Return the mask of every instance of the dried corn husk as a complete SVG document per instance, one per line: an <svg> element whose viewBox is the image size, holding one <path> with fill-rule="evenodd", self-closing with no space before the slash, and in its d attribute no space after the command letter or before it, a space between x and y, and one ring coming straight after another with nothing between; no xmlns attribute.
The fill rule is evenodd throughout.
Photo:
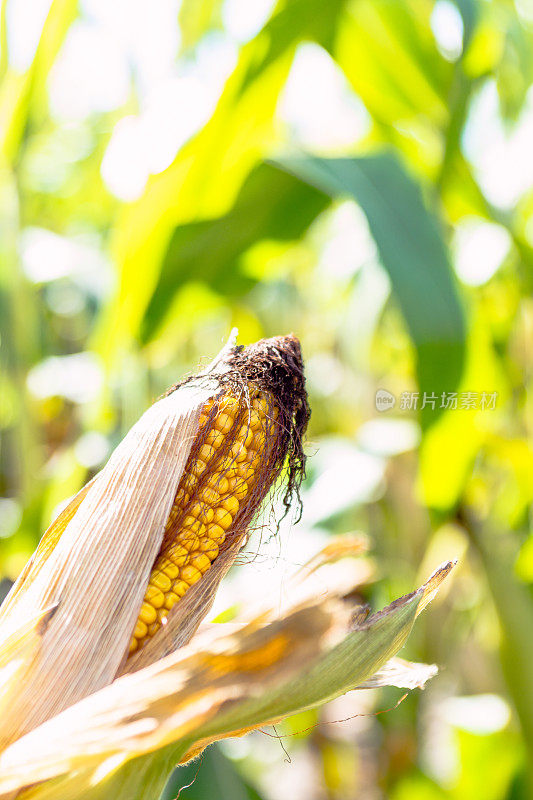
<svg viewBox="0 0 533 800"><path fill-rule="evenodd" d="M0 617L0 655L11 637L42 610L54 607L55 612L42 631L38 647L33 647L25 660L25 676L4 712L0 734L0 747L90 693L104 686L114 678L128 644L151 568L161 543L162 533L197 426L201 407L210 394L208 389L186 387L182 393L175 393L154 404L130 431L85 493L77 510L57 543L44 562L27 568L12 590Z"/></svg>
<svg viewBox="0 0 533 800"><path fill-rule="evenodd" d="M125 676L47 722L8 748L0 757L0 796L40 781L49 781L24 793L23 798L64 800L105 798L147 800L158 796L173 765L191 759L216 739L238 735L304 709L315 706L352 689L388 685L421 687L437 671L433 665L413 664L393 657L406 639L417 616L433 596L454 564L444 564L416 591L354 625L352 608L333 597L296 608L265 625L263 618L239 626L214 625L195 637L190 645L145 668Z"/></svg>

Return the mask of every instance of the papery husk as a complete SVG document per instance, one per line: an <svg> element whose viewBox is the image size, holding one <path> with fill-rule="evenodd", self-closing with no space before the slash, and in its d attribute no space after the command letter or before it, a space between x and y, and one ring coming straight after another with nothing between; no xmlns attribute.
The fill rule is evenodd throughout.
<svg viewBox="0 0 533 800"><path fill-rule="evenodd" d="M100 800L104 798L148 800L159 796L169 772L176 763L185 763L217 739L243 734L255 728L277 722L287 715L319 705L352 689L388 685L420 687L437 671L433 665L413 664L394 657L404 643L417 617L454 565L451 561L441 566L422 587L354 625L353 607L339 599L321 600L293 610L278 619L265 624L262 617L241 627L214 625L196 637L190 645L145 668L121 678L25 736L0 755L0 797L38 781L55 779L22 795L29 800Z"/></svg>
<svg viewBox="0 0 533 800"><path fill-rule="evenodd" d="M46 541L54 538L54 526L60 524L62 517L55 521L43 539L44 547L34 557L15 584L0 611L0 658L14 636L42 611L53 607L56 611L41 629L19 667L21 679L4 703L0 732L0 749L38 724L113 680L126 651L153 563L161 544L164 527L197 429L202 406L214 390L191 385L153 405L130 431L102 470L84 491L79 506L53 549L47 553Z"/></svg>

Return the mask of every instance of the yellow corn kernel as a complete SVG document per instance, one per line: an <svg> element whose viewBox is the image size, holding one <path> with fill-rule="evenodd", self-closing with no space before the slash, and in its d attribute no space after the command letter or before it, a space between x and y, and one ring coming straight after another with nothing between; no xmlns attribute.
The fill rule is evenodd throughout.
<svg viewBox="0 0 533 800"><path fill-rule="evenodd" d="M243 444L245 448L249 447L254 435L254 431L247 425L243 425L240 429L238 433L237 438Z"/></svg>
<svg viewBox="0 0 533 800"><path fill-rule="evenodd" d="M153 623L154 623L157 617L156 613L156 609L150 603L145 601L142 605L140 611L139 615L139 619L143 622L148 626Z"/></svg>
<svg viewBox="0 0 533 800"><path fill-rule="evenodd" d="M213 515L213 510L210 506L205 503L199 502L195 502L188 510L190 516L196 519L203 524L207 524L212 521Z"/></svg>
<svg viewBox="0 0 533 800"><path fill-rule="evenodd" d="M256 431L251 442L250 447L255 450L261 452L264 448L266 440L265 435L263 431Z"/></svg>
<svg viewBox="0 0 533 800"><path fill-rule="evenodd" d="M220 500L220 496L218 492L206 485L198 494L200 500L214 507Z"/></svg>
<svg viewBox="0 0 533 800"><path fill-rule="evenodd" d="M233 519L226 509L220 507L215 510L213 521L215 523L221 527L226 530L231 526Z"/></svg>
<svg viewBox="0 0 533 800"><path fill-rule="evenodd" d="M175 580L179 573L179 568L180 564L173 563L170 559L164 559L160 565L160 569L169 577L171 581ZM187 551L185 551L185 556L181 563L185 563L187 555Z"/></svg>
<svg viewBox="0 0 533 800"><path fill-rule="evenodd" d="M133 636L130 641L129 648L129 654L131 654L137 650L139 645L137 639Z"/></svg>
<svg viewBox="0 0 533 800"><path fill-rule="evenodd" d="M249 415L249 426L254 432L262 428L262 420L256 410L252 409Z"/></svg>
<svg viewBox="0 0 533 800"><path fill-rule="evenodd" d="M181 488L177 493L175 498L175 502L172 510L176 507L175 506L185 507L189 501L190 495Z"/></svg>
<svg viewBox="0 0 533 800"><path fill-rule="evenodd" d="M247 449L243 446L241 442L236 442L230 449L229 453L230 457L232 457L236 463L240 463L247 459Z"/></svg>
<svg viewBox="0 0 533 800"><path fill-rule="evenodd" d="M202 574L207 571L211 564L209 557L203 552L192 553L191 556L190 565L195 568L199 570Z"/></svg>
<svg viewBox="0 0 533 800"><path fill-rule="evenodd" d="M150 585L151 585L161 590L163 594L170 590L171 586L171 581L169 577L162 571L158 570L153 572L150 578Z"/></svg>
<svg viewBox="0 0 533 800"><path fill-rule="evenodd" d="M219 548L217 544L211 539L207 539L202 541L200 545L200 552L207 554L211 562L215 559L219 552Z"/></svg>
<svg viewBox="0 0 533 800"><path fill-rule="evenodd" d="M175 593L180 597L184 595L189 587L189 583L181 579L175 583L173 588Z"/></svg>
<svg viewBox="0 0 533 800"><path fill-rule="evenodd" d="M252 408L260 414L260 415L267 416L269 415L271 406L269 400L264 392L260 392L258 396L252 401Z"/></svg>
<svg viewBox="0 0 533 800"><path fill-rule="evenodd" d="M245 462L245 463L241 464L236 471L236 476L242 479L248 483L252 481L255 473L253 468L249 465L251 464Z"/></svg>
<svg viewBox="0 0 533 800"><path fill-rule="evenodd" d="M164 596L162 591L156 587L155 587L150 584L149 583L145 595L145 600L149 603L156 609L161 608L164 604Z"/></svg>
<svg viewBox="0 0 533 800"><path fill-rule="evenodd" d="M181 487L189 496L193 494L196 489L197 484L198 480L196 476L190 473L183 480L182 478Z"/></svg>
<svg viewBox="0 0 533 800"><path fill-rule="evenodd" d="M221 411L222 411L233 418L240 413L240 403L238 399L230 395L226 395L220 402L219 406Z"/></svg>
<svg viewBox="0 0 533 800"><path fill-rule="evenodd" d="M209 463L215 454L216 451L215 448L207 444L201 446L197 457L206 463Z"/></svg>
<svg viewBox="0 0 533 800"><path fill-rule="evenodd" d="M215 419L214 424L215 428L221 432L221 433L226 434L232 429L234 422L233 418L227 414L221 412Z"/></svg>
<svg viewBox="0 0 533 800"><path fill-rule="evenodd" d="M181 524L183 528L185 528L191 531L195 534L201 535L203 533L204 527L203 523L192 514L187 514L189 515L185 516Z"/></svg>
<svg viewBox="0 0 533 800"><path fill-rule="evenodd" d="M235 477L229 480L230 487L230 491L239 501L243 499L247 496L248 490L248 485L245 481L238 477Z"/></svg>
<svg viewBox="0 0 533 800"><path fill-rule="evenodd" d="M173 565L178 567L185 563L187 559L190 551L181 544L174 544L169 547L166 551L166 555Z"/></svg>
<svg viewBox="0 0 533 800"><path fill-rule="evenodd" d="M227 477L219 472L215 472L209 479L206 483L205 486L214 490L220 495L222 495L226 493L228 489L228 484Z"/></svg>
<svg viewBox="0 0 533 800"><path fill-rule="evenodd" d="M188 564L180 569L180 574L181 580L185 581L189 586L197 582L201 577L202 573L195 567L190 564Z"/></svg>
<svg viewBox="0 0 533 800"><path fill-rule="evenodd" d="M182 529L180 535L180 544L186 549L188 553L196 549L199 541L199 536L196 536L193 532L188 529Z"/></svg>
<svg viewBox="0 0 533 800"><path fill-rule="evenodd" d="M196 459L191 466L191 471L194 476L199 477L203 474L207 468L207 464L200 459Z"/></svg>
<svg viewBox="0 0 533 800"><path fill-rule="evenodd" d="M249 463L259 456L260 451L254 447L253 446L253 441L250 447L247 451L246 458L245 460Z"/></svg>
<svg viewBox="0 0 533 800"><path fill-rule="evenodd" d="M229 481L237 476L240 465L235 462L234 462L232 467L225 472L225 475L228 481Z"/></svg>
<svg viewBox="0 0 533 800"><path fill-rule="evenodd" d="M171 610L173 606L177 603L181 596L172 591L165 596L165 609Z"/></svg>
<svg viewBox="0 0 533 800"><path fill-rule="evenodd" d="M227 511L233 518L238 511L239 507L239 502L235 496L230 495L222 500L221 507Z"/></svg>
<svg viewBox="0 0 533 800"><path fill-rule="evenodd" d="M217 470L227 476L227 473L236 466L234 459L230 455L223 457L219 462L216 467Z"/></svg>
<svg viewBox="0 0 533 800"><path fill-rule="evenodd" d="M218 449L225 441L225 435L220 431L215 428L213 428L209 433L206 439L206 444L207 444L216 449Z"/></svg>
<svg viewBox="0 0 533 800"><path fill-rule="evenodd" d="M168 614L168 609L164 608L162 608L157 610L157 621L160 623L165 624Z"/></svg>
<svg viewBox="0 0 533 800"><path fill-rule="evenodd" d="M248 464L251 469L255 471L261 462L261 457L258 451L253 449L249 449L247 453L246 463Z"/></svg>
<svg viewBox="0 0 533 800"><path fill-rule="evenodd" d="M139 618L134 629L133 635L136 639L140 639L144 638L147 634L147 625Z"/></svg>
<svg viewBox="0 0 533 800"><path fill-rule="evenodd" d="M206 534L210 540L213 540L216 544L220 545L224 541L226 534L225 528L216 523L207 526Z"/></svg>

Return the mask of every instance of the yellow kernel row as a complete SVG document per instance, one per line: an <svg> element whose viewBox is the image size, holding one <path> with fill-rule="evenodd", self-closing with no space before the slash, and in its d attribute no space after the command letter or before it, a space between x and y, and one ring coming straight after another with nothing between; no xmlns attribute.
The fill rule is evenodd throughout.
<svg viewBox="0 0 533 800"><path fill-rule="evenodd" d="M235 434L231 446L226 450L227 439L242 411L241 402L228 394L218 401L216 416L211 420L209 431L205 429L216 401L211 399L204 405L200 419L200 432L204 443L191 456L184 472L166 528L174 539L164 546L154 565L130 645L130 653L137 649L164 624L168 613L190 587L200 579L218 555L226 535L248 494L261 461L261 457L270 428L266 421L267 417L276 418L278 409L271 407L267 394L260 392L252 399L252 408L242 414L243 419ZM177 522L180 528L173 534Z"/></svg>

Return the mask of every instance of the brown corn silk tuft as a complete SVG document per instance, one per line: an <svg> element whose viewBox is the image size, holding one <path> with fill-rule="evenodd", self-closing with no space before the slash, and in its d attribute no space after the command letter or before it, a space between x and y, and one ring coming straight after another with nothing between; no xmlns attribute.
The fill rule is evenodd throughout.
<svg viewBox="0 0 533 800"><path fill-rule="evenodd" d="M167 622L170 612L192 585L199 581L218 556L236 541L244 538L254 515L281 471L288 455L288 478L284 501L288 510L294 492L298 493L305 466L302 438L309 416L299 342L294 336L261 341L248 347L234 347L226 362L227 368L219 378L219 391L203 406L198 432L192 447L165 530L161 548L154 564L129 649L130 655L138 650ZM187 383L188 379L169 390L168 395Z"/></svg>

